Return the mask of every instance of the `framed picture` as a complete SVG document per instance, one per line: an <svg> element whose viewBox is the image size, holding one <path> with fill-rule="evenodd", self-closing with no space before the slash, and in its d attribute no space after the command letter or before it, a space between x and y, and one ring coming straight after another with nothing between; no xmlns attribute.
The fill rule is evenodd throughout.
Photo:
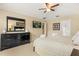
<svg viewBox="0 0 79 59"><path fill-rule="evenodd" d="M60 23L53 23L53 30L60 30Z"/></svg>
<svg viewBox="0 0 79 59"><path fill-rule="evenodd" d="M32 22L33 28L41 28L41 22L39 21L34 21Z"/></svg>

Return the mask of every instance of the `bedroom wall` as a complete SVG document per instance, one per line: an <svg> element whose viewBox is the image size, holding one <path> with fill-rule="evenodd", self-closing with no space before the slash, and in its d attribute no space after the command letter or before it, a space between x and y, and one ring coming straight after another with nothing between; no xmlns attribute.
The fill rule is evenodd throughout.
<svg viewBox="0 0 79 59"><path fill-rule="evenodd" d="M42 33L42 28L33 28L32 25L32 21L40 21L42 24L44 21L44 20L33 17L27 17L27 19L28 19L26 23L27 25L27 30L31 32L31 37L33 42L36 38L38 38Z"/></svg>
<svg viewBox="0 0 79 59"><path fill-rule="evenodd" d="M36 38L40 36L42 33L42 29L36 29L32 28L32 21L35 20L40 20L42 23L41 19L40 19L33 17L22 15L18 13L12 12L10 11L0 10L0 33L1 33L5 30L3 29L7 30L5 29L6 27L6 16L10 16L24 19L26 20L26 32L28 30L31 34L31 41L32 41Z"/></svg>
<svg viewBox="0 0 79 59"><path fill-rule="evenodd" d="M72 36L76 34L78 31L79 33L79 15L75 15L77 16L72 16L72 28L71 26L72 30L71 29L72 32Z"/></svg>
<svg viewBox="0 0 79 59"><path fill-rule="evenodd" d="M49 20L47 20L48 26L48 32L51 36L52 32L58 32L59 33L60 32L60 35L62 35L62 33L63 32L59 31L54 31L52 27L53 23L60 22L66 20L70 20L71 22L71 34L70 39L67 40L67 42L72 42L72 38L78 31L79 33L79 16L77 15L74 15L70 16L66 16L62 17Z"/></svg>
<svg viewBox="0 0 79 59"><path fill-rule="evenodd" d="M63 20L69 20L70 18L71 22L71 36L75 35L79 30L79 16L78 15L66 16L65 16L58 18L48 20L48 19L44 21L44 20L33 17L23 15L13 12L2 10L0 10L0 33L4 32L3 31L4 28L5 30L6 22L6 16L13 16L14 17L26 19L26 32L27 30L31 32L31 41L32 41L37 38L42 34L42 29L38 29L32 28L32 22L33 20L37 20L43 22L45 22L46 21L48 25L48 29L47 30L49 31L46 31L50 33L55 32L54 30L53 32L52 23L57 22L61 22ZM57 32L61 32L62 31L55 31Z"/></svg>
<svg viewBox="0 0 79 59"><path fill-rule="evenodd" d="M49 32L53 32L52 24L56 22L60 22L66 20L70 20L71 22L71 36L75 35L79 30L79 16L78 15L74 15L72 16L66 16L59 18L55 19L47 20L49 29ZM55 31L54 30L54 32L55 32ZM59 32L59 31L58 30L58 32Z"/></svg>

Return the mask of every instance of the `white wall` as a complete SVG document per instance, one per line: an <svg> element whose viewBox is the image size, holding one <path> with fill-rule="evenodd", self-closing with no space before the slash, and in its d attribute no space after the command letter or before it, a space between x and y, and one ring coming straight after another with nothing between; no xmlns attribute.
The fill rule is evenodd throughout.
<svg viewBox="0 0 79 59"><path fill-rule="evenodd" d="M26 29L31 32L31 39L32 41L37 38L42 34L42 29L36 29L32 28L32 21L34 20L38 20L42 22L46 21L48 25L48 30L47 28L48 32L52 33L53 31L52 24L55 22L60 22L64 20L69 20L70 18L71 22L71 36L75 35L79 30L79 16L77 15L75 15L71 16L73 15L69 16L65 16L57 18L53 19L55 18L49 20L47 19L48 20L43 20L33 17L21 15L21 14L13 12L2 10L0 10L0 33L2 33L4 28L5 26L6 28L6 16L10 16L20 18L26 19ZM60 32L62 31L57 31Z"/></svg>
<svg viewBox="0 0 79 59"><path fill-rule="evenodd" d="M41 19L35 18L36 17L25 16L18 13L8 11L2 10L0 10L0 32L1 34L4 30L5 29L6 31L6 16L10 16L24 19L26 20L26 32L28 30L31 34L31 41L32 41L38 37L42 34L42 29L38 29L32 28L32 22L33 20L37 20L42 22Z"/></svg>

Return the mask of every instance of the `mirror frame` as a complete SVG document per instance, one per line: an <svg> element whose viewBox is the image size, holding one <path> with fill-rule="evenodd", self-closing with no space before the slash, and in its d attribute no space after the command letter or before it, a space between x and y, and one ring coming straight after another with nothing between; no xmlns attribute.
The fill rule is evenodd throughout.
<svg viewBox="0 0 79 59"><path fill-rule="evenodd" d="M7 16L6 26L7 28L6 27L6 32L20 32L18 31L8 31L8 20L13 20L20 21L24 21L24 30L23 30L25 33L25 27L26 23L25 25L25 19L18 18L14 17Z"/></svg>

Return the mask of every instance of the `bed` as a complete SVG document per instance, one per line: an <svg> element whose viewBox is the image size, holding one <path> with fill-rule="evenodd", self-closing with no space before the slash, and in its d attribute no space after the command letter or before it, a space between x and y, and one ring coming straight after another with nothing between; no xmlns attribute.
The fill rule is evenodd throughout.
<svg viewBox="0 0 79 59"><path fill-rule="evenodd" d="M57 36L52 36L50 35L46 37L42 36L38 38L35 40L33 45L35 49L35 53L36 52L41 56L70 56L72 52L73 48L72 41L71 43L71 38L58 35L59 36L55 35Z"/></svg>

